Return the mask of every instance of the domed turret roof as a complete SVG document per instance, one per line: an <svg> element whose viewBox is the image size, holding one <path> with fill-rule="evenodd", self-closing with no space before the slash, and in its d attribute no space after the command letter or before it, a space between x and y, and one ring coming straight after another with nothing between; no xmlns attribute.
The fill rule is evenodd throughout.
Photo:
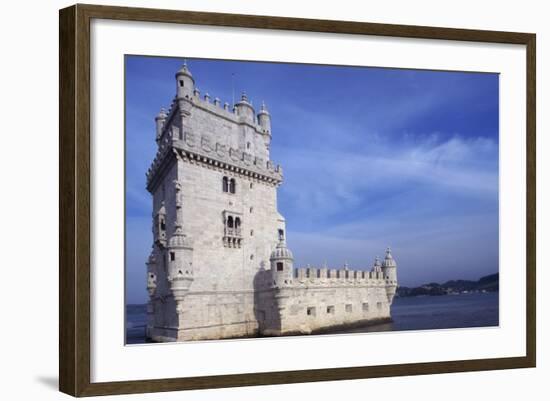
<svg viewBox="0 0 550 401"><path fill-rule="evenodd" d="M165 108L161 108L160 111L156 117L158 119L166 119L167 117L167 113Z"/></svg>
<svg viewBox="0 0 550 401"><path fill-rule="evenodd" d="M183 75L184 75L194 80L194 79L189 69L188 69L186 61L185 60L181 68L177 71L176 76L177 77Z"/></svg>
<svg viewBox="0 0 550 401"><path fill-rule="evenodd" d="M265 102L262 102L262 104L259 112L258 113L258 114L262 114L269 115L269 113L265 104Z"/></svg>
<svg viewBox="0 0 550 401"><path fill-rule="evenodd" d="M175 248L190 248L191 246L185 234L183 234L181 227L176 227L176 229L174 233L170 238L168 243L168 247L172 249Z"/></svg>
<svg viewBox="0 0 550 401"><path fill-rule="evenodd" d="M281 240L271 254L270 259L271 261L276 260L285 259L289 259L293 260L293 255L291 251L287 248L285 242Z"/></svg>
<svg viewBox="0 0 550 401"><path fill-rule="evenodd" d="M381 263L379 258L378 255L375 259L374 264L372 270L372 271L377 272L381 272Z"/></svg>
<svg viewBox="0 0 550 401"><path fill-rule="evenodd" d="M395 267L396 265L395 261L392 256L390 247L389 246L386 250L386 253L385 258L383 264L384 267Z"/></svg>
<svg viewBox="0 0 550 401"><path fill-rule="evenodd" d="M240 100L235 106L237 107L242 106L246 106L252 109L253 109L253 106L245 92L243 91L241 95L241 99Z"/></svg>

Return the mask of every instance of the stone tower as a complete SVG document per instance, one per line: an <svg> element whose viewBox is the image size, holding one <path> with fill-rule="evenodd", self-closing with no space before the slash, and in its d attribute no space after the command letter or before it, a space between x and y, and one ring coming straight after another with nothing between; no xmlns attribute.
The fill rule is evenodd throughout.
<svg viewBox="0 0 550 401"><path fill-rule="evenodd" d="M278 288L286 286L292 283L293 275L293 256L291 252L287 247L283 236L281 237L274 251L272 252L270 257L272 277L272 285L274 288Z"/></svg>
<svg viewBox="0 0 550 401"><path fill-rule="evenodd" d="M313 333L335 327L343 327L391 320L390 308L397 287L396 264L388 247L383 263L377 257L371 270L343 268L294 268L294 258L286 243L285 221L277 209L277 188L283 181L282 169L270 160L270 145L272 137L271 116L264 103L257 114L251 101L245 93L232 108L207 94L202 98L189 68L185 63L175 74L176 94L168 110L162 109L155 118L157 153L147 174L147 188L152 196L152 251L146 263L149 300L147 307L147 337L154 341L173 341L265 335L276 335Z"/></svg>
<svg viewBox="0 0 550 401"><path fill-rule="evenodd" d="M245 93L231 110L227 103L222 107L218 98L211 102L208 93L202 99L188 65L184 64L175 74L176 94L168 111L163 108L155 118L157 154L147 174L147 189L152 194L153 212L153 248L147 264L149 294L147 334L154 341L167 341L254 335L259 328L254 306L255 287L265 278L260 274L270 263L270 257L285 232L285 220L277 211L277 187L282 181L282 170L270 160L271 117L264 103L257 115L252 103Z"/></svg>
<svg viewBox="0 0 550 401"><path fill-rule="evenodd" d="M386 250L384 261L382 263L382 271L386 278L387 282L386 291L388 298L388 302L391 304L395 295L397 287L397 266L395 261L392 256L390 246Z"/></svg>

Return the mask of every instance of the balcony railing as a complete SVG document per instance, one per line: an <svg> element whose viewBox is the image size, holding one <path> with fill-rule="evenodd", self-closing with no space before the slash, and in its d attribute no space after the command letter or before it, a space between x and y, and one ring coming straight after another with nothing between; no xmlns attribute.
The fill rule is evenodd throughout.
<svg viewBox="0 0 550 401"><path fill-rule="evenodd" d="M236 228L232 228L226 227L224 233L225 236L228 237L240 238L242 237L241 233L241 229L240 227Z"/></svg>

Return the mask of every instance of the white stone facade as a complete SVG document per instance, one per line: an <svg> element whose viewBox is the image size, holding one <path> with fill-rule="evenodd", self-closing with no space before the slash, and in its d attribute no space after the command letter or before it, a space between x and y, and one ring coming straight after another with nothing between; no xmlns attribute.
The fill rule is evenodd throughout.
<svg viewBox="0 0 550 401"><path fill-rule="evenodd" d="M233 108L206 94L201 98L190 71L185 64L176 74L176 95L169 110L162 109L156 119L158 152L147 174L147 188L153 196L153 247L147 265L147 288L149 293L147 335L152 341L174 341L318 332L328 328L390 319L390 307L397 285L395 262L388 249L383 263L376 262L372 270L294 269L292 253L286 248L284 219L277 210L277 188L283 181L282 169L270 161L271 118L265 106L257 114L245 94Z"/></svg>

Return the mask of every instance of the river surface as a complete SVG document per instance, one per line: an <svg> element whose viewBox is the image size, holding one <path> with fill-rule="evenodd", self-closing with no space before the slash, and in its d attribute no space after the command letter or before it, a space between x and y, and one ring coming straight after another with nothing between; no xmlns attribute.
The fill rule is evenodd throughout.
<svg viewBox="0 0 550 401"><path fill-rule="evenodd" d="M337 331L331 333L351 333L412 330L440 329L499 326L499 311L498 292L494 293L479 293L437 296L427 296L395 298L392 307L392 323L381 324ZM146 305L127 305L127 344L145 343Z"/></svg>

